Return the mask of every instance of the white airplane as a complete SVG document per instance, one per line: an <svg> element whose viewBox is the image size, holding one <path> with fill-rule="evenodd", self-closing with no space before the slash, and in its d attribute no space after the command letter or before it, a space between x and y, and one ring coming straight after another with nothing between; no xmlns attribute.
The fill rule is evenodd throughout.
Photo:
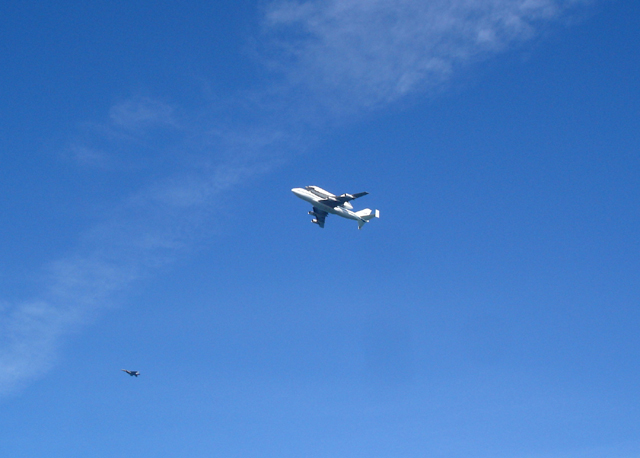
<svg viewBox="0 0 640 458"><path fill-rule="evenodd" d="M316 186L307 186L304 188L293 188L292 191L296 196L308 202L313 205L313 210L308 213L316 217L311 222L317 224L322 228L324 227L325 219L329 213L335 214L350 219L357 220L359 230L372 218L379 218L379 210L366 209L356 212L352 211L354 207L348 202L368 194L367 192L363 192L354 194L344 194L337 196Z"/></svg>

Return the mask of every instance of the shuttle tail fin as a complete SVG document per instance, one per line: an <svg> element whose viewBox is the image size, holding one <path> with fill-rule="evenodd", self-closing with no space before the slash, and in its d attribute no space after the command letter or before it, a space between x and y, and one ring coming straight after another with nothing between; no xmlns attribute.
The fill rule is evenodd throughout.
<svg viewBox="0 0 640 458"><path fill-rule="evenodd" d="M367 208L354 213L361 219L359 220L358 221L358 228L361 229L364 225L367 222L373 218L379 218L379 214L380 214L379 210L372 210Z"/></svg>

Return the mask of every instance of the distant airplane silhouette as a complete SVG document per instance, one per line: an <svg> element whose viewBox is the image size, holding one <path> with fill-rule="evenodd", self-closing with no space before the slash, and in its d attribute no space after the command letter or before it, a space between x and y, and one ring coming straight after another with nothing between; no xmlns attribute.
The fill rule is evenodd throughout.
<svg viewBox="0 0 640 458"><path fill-rule="evenodd" d="M139 371L132 371L124 369L121 370L132 376L138 377L140 375Z"/></svg>

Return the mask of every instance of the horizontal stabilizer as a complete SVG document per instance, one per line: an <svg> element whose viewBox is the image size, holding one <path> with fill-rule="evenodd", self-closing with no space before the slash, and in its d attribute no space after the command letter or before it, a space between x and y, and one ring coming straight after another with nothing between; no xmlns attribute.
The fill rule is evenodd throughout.
<svg viewBox="0 0 640 458"><path fill-rule="evenodd" d="M361 210L357 212L355 212L356 215L361 218L358 222L359 229L361 229L364 225L367 222L373 218L379 218L380 213L379 210L373 210L366 208L368 209Z"/></svg>

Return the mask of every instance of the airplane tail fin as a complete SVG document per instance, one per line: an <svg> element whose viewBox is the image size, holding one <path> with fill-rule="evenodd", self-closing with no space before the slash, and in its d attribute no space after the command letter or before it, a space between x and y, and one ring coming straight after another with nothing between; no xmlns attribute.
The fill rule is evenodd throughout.
<svg viewBox="0 0 640 458"><path fill-rule="evenodd" d="M361 218L358 222L358 228L361 229L364 225L367 222L373 218L379 218L380 213L379 210L373 210L366 208L368 209L361 210L357 212L355 212L356 215Z"/></svg>

